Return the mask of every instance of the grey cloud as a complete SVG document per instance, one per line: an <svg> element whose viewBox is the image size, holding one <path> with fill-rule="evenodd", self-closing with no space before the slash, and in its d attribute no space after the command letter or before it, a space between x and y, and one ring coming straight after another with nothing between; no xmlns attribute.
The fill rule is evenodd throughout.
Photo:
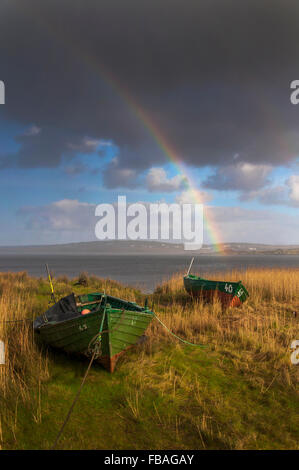
<svg viewBox="0 0 299 470"><path fill-rule="evenodd" d="M149 170L146 179L146 183L147 187L150 192L170 192L177 191L183 189L186 185L186 181L181 175L177 175L171 178L168 178L166 172L163 168L159 167L154 167Z"/></svg>
<svg viewBox="0 0 299 470"><path fill-rule="evenodd" d="M96 205L75 200L64 199L44 206L23 207L18 211L18 215L23 217L27 229L41 231L56 231L67 232L71 231L86 232L94 231L94 227L96 222L95 211Z"/></svg>
<svg viewBox="0 0 299 470"><path fill-rule="evenodd" d="M298 244L299 222L299 218L296 218L282 212L271 212L267 210L253 210L243 209L236 207L208 207L204 210L211 213L221 237L222 241L227 242L244 242L274 244Z"/></svg>
<svg viewBox="0 0 299 470"><path fill-rule="evenodd" d="M66 145L64 132L55 128L44 128L38 132L32 132L31 129L22 134L15 137L15 140L20 146L19 150L14 153L6 154L0 154L0 165L3 167L11 167L18 166L24 168L28 168L45 167L49 168L58 166L61 163L63 155L74 156L76 152L74 150L68 149Z"/></svg>
<svg viewBox="0 0 299 470"><path fill-rule="evenodd" d="M241 201L247 201L256 199L261 203L267 205L280 205L292 207L299 208L299 175L293 175L285 181L284 185L272 186L254 191L250 191L247 193L243 193L239 196Z"/></svg>
<svg viewBox="0 0 299 470"><path fill-rule="evenodd" d="M269 205L289 205L290 201L288 197L288 192L286 186L273 186L271 187L265 188L255 191L251 191L247 193L242 193L240 197L240 201L248 201L256 199L262 204Z"/></svg>
<svg viewBox="0 0 299 470"><path fill-rule="evenodd" d="M26 136L33 136L37 135L41 132L41 128L40 128L35 125L30 126L28 129L26 129L23 135Z"/></svg>
<svg viewBox="0 0 299 470"><path fill-rule="evenodd" d="M216 207L206 206L204 210L209 220L211 216L221 236L221 242L243 242L277 244L298 244L299 219L280 212L272 212L265 210L250 210L237 207ZM95 225L98 219L95 215L95 204L86 203L75 200L61 200L45 206L27 207L20 209L18 215L23 218L24 222L33 235L34 230L41 239L44 232L58 234L60 242L69 241L70 234L73 241L78 240L87 239L95 239ZM204 227L206 235L207 227Z"/></svg>
<svg viewBox="0 0 299 470"><path fill-rule="evenodd" d="M193 190L187 189L186 189L176 196L176 202L180 204L194 204L194 194ZM201 190L197 190L197 203L199 203L203 204L212 201L214 197L212 193L203 191Z"/></svg>
<svg viewBox="0 0 299 470"><path fill-rule="evenodd" d="M273 168L270 165L254 164L242 162L237 162L235 164L217 168L214 174L210 175L203 183L203 187L208 188L222 190L239 190L245 192L262 188L270 182L269 176Z"/></svg>
<svg viewBox="0 0 299 470"><path fill-rule="evenodd" d="M293 160L299 151L299 111L289 100L289 83L299 76L298 60L299 50L298 33L299 3L293 0L240 1L236 0L185 0L153 0L147 3L136 0L104 0L100 2L81 0L12 0L1 6L0 27L0 64L1 78L6 85L5 117L29 126L33 123L43 130L40 134L22 139L20 151L14 156L2 155L2 166L17 165L24 167L53 167L58 165L70 142L79 144L85 136L112 141L119 149L119 168L141 171L166 162L166 156L152 137L153 127L166 137L182 161L196 166L233 164L233 155L238 153L241 161L257 164L278 164ZM136 111L135 100L155 125L145 126ZM108 185L112 177L107 169Z"/></svg>
<svg viewBox="0 0 299 470"><path fill-rule="evenodd" d="M102 173L103 185L107 188L111 189L116 188L126 188L133 189L137 187L141 184L136 170L131 168L122 168L119 164L119 160L116 156L105 168Z"/></svg>
<svg viewBox="0 0 299 470"><path fill-rule="evenodd" d="M293 175L291 175L289 179L286 182L287 185L289 189L289 195L291 203L299 207L299 174Z"/></svg>
<svg viewBox="0 0 299 470"><path fill-rule="evenodd" d="M76 143L70 142L67 144L67 148L74 151L87 154L89 153L93 153L94 152L100 148L106 147L111 145L111 143L104 141L100 139L97 139L85 136L81 141Z"/></svg>

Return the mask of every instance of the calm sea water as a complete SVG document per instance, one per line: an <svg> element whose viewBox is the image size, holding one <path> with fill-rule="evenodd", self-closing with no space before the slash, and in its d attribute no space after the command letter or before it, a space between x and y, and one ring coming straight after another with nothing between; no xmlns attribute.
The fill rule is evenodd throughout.
<svg viewBox="0 0 299 470"><path fill-rule="evenodd" d="M82 271L119 281L127 285L137 286L148 293L164 280L168 279L175 273L179 272L183 273L187 270L191 257L186 255L162 256L138 255L103 255L99 256L77 255L49 255L45 256L37 255L0 255L0 272L7 271L26 271L33 276L45 276L45 262L47 262L51 270L57 275L65 274L71 277L77 276ZM201 273L235 270L244 270L251 267L260 268L299 268L299 255L249 255L239 256L200 255L195 259L192 271L196 273Z"/></svg>

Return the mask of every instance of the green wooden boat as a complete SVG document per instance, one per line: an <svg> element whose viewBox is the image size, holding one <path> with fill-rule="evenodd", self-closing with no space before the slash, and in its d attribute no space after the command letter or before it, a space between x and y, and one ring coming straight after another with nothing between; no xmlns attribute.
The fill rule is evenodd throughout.
<svg viewBox="0 0 299 470"><path fill-rule="evenodd" d="M187 273L184 277L184 287L188 293L195 297L199 297L205 301L210 302L217 298L218 298L224 307L239 307L249 297L249 293L244 286L241 281L237 282L218 281L205 279L195 275L190 274L189 275L194 258L193 257Z"/></svg>
<svg viewBox="0 0 299 470"><path fill-rule="evenodd" d="M133 302L129 302L103 293L90 293L85 295L76 296L72 294L61 299L34 321L33 327L36 334L46 344L70 353L77 353L90 356L95 352L97 361L101 363L110 372L114 371L117 360L126 350L142 340L145 331L155 314L146 306L142 307ZM80 313L86 309L91 311L87 314Z"/></svg>
<svg viewBox="0 0 299 470"><path fill-rule="evenodd" d="M243 285L241 281L237 282L230 282L209 280L193 275L184 276L184 285L187 292L193 296L202 298L204 301L211 302L213 299L218 298L224 307L238 307L247 299L249 295L246 289Z"/></svg>

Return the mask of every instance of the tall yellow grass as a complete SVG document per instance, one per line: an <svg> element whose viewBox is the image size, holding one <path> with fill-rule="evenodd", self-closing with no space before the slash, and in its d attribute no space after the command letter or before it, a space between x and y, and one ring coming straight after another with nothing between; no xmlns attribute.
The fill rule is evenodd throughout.
<svg viewBox="0 0 299 470"><path fill-rule="evenodd" d="M248 269L243 271L237 270L225 272L203 273L197 274L204 278L213 280L232 281L237 281L241 280L249 292L251 301L255 301L257 303L261 301L284 301L291 302L298 299L299 295L299 269ZM184 293L183 280L183 273L178 273L171 278L156 289L156 293L163 294L172 294L176 295Z"/></svg>
<svg viewBox="0 0 299 470"><path fill-rule="evenodd" d="M30 321L23 321L31 317L34 300L33 296L37 287L37 280L30 280L25 272L16 274L0 274L0 339L5 343L5 364L0 366L0 447L1 445L3 424L9 427L13 434L17 419L18 406L23 405L30 407L34 420L39 422L41 413L40 404L41 382L48 378L48 369L47 358L35 345Z"/></svg>
<svg viewBox="0 0 299 470"><path fill-rule="evenodd" d="M222 351L230 357L235 356L235 367L250 369L253 377L258 364L272 362L276 371L276 380L281 380L296 387L299 377L298 368L292 366L290 360L290 346L293 340L299 338L299 270L261 269L251 269L244 272L209 273L201 276L209 279L235 281L241 280L251 296L241 307L223 310L217 299L209 305L199 301L193 300L185 293L181 274L176 275L156 289L154 296L156 303L155 311L160 312L164 323L176 334L195 343L209 344L213 349ZM152 323L150 330L151 338L168 338L169 334L156 323Z"/></svg>
<svg viewBox="0 0 299 470"><path fill-rule="evenodd" d="M50 298L50 289L47 281L42 278L38 279L29 277L25 271L18 273L0 273L0 339L5 345L5 365L0 365L0 448L4 438L3 429L10 429L13 435L17 425L18 411L19 406L25 406L31 410L33 421L41 421L41 399L42 385L49 377L48 361L46 351L39 348L35 342L32 327L32 320L48 308L48 302ZM83 291L104 291L117 297L124 297L129 300L136 301L134 289L127 288L112 280L85 275L87 283ZM72 292L77 289L82 292L83 286L76 287L81 278L71 280L66 276L61 276L54 280L55 292L57 299Z"/></svg>
<svg viewBox="0 0 299 470"><path fill-rule="evenodd" d="M181 274L177 274L157 288L154 294L149 296L149 306L154 300L154 310L164 323L177 335L189 341L208 345L209 351L218 353L219 361L229 358L235 368L260 387L262 393L268 390L275 381L285 384L294 389L298 386L298 367L291 366L290 357L290 343L299 337L299 270L288 270L270 269L257 270L251 269L243 272L210 273L203 276L211 279L230 280L241 280L249 292L250 297L240 308L223 310L217 300L211 304L194 301L185 293ZM27 406L31 411L34 421L39 422L41 418L41 392L43 383L49 379L48 361L45 351L41 351L35 344L30 322L9 322L13 320L22 320L35 317L47 308L47 288L44 280L29 278L26 273L0 273L0 339L6 344L6 365L0 365L0 446L4 439L3 429L8 427L12 432L17 425L18 406ZM157 359L155 353L161 345L169 343L173 345L177 342L157 321L153 321L148 330L149 341L142 346L137 367L131 367L137 386L135 391L131 390L127 397L127 404L136 418L139 414L140 400L139 394L148 382L154 382L149 372ZM141 302L145 299L140 293L115 282L90 276L87 281L88 285L79 292L101 291L133 301ZM165 363L164 372L156 383L160 391L172 389L172 393L177 394L176 372ZM65 276L54 280L57 298L72 292L76 287ZM208 417L203 414L200 421L194 423L199 435L211 428ZM180 428L180 416L174 425L178 433Z"/></svg>

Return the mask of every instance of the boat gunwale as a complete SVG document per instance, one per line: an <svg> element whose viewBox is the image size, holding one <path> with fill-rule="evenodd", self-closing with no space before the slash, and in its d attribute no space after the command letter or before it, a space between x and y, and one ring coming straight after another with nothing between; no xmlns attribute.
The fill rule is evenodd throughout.
<svg viewBox="0 0 299 470"><path fill-rule="evenodd" d="M48 321L34 330L39 331L44 328L51 329L55 327L61 326L64 324L69 324L70 322L75 323L79 320L86 321L90 322L91 319L94 320L104 312L104 310L100 310L91 312L83 316L79 311L77 316L64 320L57 322ZM148 310L138 311L109 308L106 308L105 313L108 315L118 314L122 314L123 310L127 314L133 314L138 316L143 315L152 317L155 315L153 311Z"/></svg>
<svg viewBox="0 0 299 470"><path fill-rule="evenodd" d="M247 297L245 298L249 297L249 294L242 281L220 281L203 278L199 276L188 274L190 275L185 275L183 278L185 284L185 281L196 282L200 281L213 284L216 284L216 289L218 284L230 284L234 286L234 291L236 291L238 287L242 287Z"/></svg>

